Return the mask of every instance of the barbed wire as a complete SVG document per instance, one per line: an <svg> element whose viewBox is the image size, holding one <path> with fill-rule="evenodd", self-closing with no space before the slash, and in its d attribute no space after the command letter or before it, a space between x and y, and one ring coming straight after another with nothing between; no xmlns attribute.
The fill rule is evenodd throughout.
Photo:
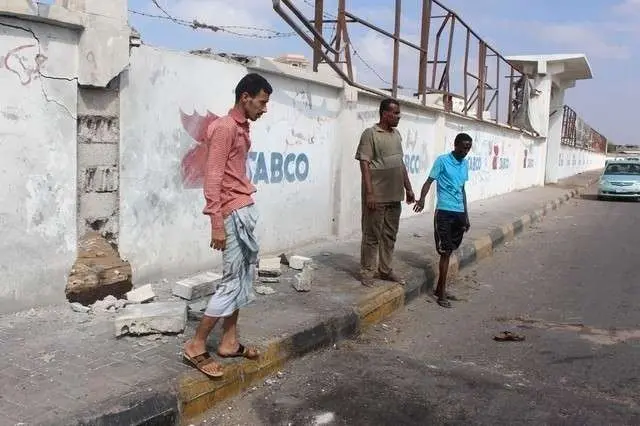
<svg viewBox="0 0 640 426"><path fill-rule="evenodd" d="M164 14L160 15L129 9L129 13L150 18L167 20L179 25L191 28L195 30L200 29L209 30L215 32L222 32L241 37L263 39L276 39L293 37L297 35L295 32L283 32L273 29L250 26L228 25L213 25L202 22L195 19L190 21L172 16L168 11L158 4L157 0L152 0L152 3Z"/></svg>

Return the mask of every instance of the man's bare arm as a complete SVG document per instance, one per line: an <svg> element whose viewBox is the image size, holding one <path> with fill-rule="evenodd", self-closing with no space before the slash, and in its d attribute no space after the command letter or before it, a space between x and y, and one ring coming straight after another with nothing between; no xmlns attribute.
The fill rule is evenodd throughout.
<svg viewBox="0 0 640 426"><path fill-rule="evenodd" d="M375 197L373 191L373 187L370 168L369 161L365 160L360 160L360 166L362 177L363 182L365 189L365 201L368 209L375 209L375 203L376 205Z"/></svg>
<svg viewBox="0 0 640 426"><path fill-rule="evenodd" d="M416 212L420 212L424 209L424 205L426 198L427 195L434 180L433 178L429 177L426 181L422 187L421 191L420 198L416 203L414 207L414 211Z"/></svg>

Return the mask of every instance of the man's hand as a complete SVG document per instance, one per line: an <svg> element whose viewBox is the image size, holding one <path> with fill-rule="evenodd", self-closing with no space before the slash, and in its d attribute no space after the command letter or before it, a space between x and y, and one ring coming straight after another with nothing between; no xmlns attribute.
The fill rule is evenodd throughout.
<svg viewBox="0 0 640 426"><path fill-rule="evenodd" d="M406 200L407 204L412 204L416 201L415 199L415 195L413 191L409 189L410 190L406 190Z"/></svg>
<svg viewBox="0 0 640 426"><path fill-rule="evenodd" d="M471 226L470 222L468 217L466 217L465 228L465 232L468 232Z"/></svg>
<svg viewBox="0 0 640 426"><path fill-rule="evenodd" d="M369 210L375 210L377 206L376 205L376 201L374 195L371 193L367 193L365 199L366 205Z"/></svg>
<svg viewBox="0 0 640 426"><path fill-rule="evenodd" d="M214 250L224 251L226 247L226 234L224 229L220 230L213 230L210 245Z"/></svg>
<svg viewBox="0 0 640 426"><path fill-rule="evenodd" d="M413 208L414 212L419 213L423 211L425 202L425 199L421 199L416 201L414 206Z"/></svg>

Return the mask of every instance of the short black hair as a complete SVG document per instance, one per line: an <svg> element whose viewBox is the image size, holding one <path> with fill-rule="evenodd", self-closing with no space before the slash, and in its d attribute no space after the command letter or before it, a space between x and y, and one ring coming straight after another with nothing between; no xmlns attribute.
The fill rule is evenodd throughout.
<svg viewBox="0 0 640 426"><path fill-rule="evenodd" d="M249 73L242 78L238 83L235 89L235 102L238 103L243 93L248 93L252 97L257 96L261 90L270 95L273 91L273 89L269 82L262 76L256 73Z"/></svg>
<svg viewBox="0 0 640 426"><path fill-rule="evenodd" d="M472 143L472 139L471 136L466 133L460 133L458 134L457 134L454 141L454 145L457 145L464 142L468 142Z"/></svg>
<svg viewBox="0 0 640 426"><path fill-rule="evenodd" d="M385 98L380 102L379 111L379 115L382 116L383 112L387 111L389 109L390 105L395 105L399 106L399 102L396 100L392 98Z"/></svg>

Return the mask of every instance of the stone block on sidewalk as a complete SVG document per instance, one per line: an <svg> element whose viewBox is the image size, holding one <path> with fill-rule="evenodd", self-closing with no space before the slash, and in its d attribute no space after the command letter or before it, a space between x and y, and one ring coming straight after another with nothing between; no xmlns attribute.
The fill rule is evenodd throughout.
<svg viewBox="0 0 640 426"><path fill-rule="evenodd" d="M258 271L259 276L276 277L281 275L281 261L280 257L273 257L271 258L262 258L259 260Z"/></svg>
<svg viewBox="0 0 640 426"><path fill-rule="evenodd" d="M186 279L178 281L173 288L173 295L180 297L187 300L193 300L208 296L215 292L216 282L222 278L222 275L215 272L209 271Z"/></svg>
<svg viewBox="0 0 640 426"><path fill-rule="evenodd" d="M126 294L126 298L128 302L135 303L142 303L147 302L153 300L156 296L152 288L151 284L147 284L145 285L130 291Z"/></svg>
<svg viewBox="0 0 640 426"><path fill-rule="evenodd" d="M78 243L78 256L70 271L65 290L66 297L71 302L77 302L85 305L89 305L110 295L121 299L132 287L132 271L131 266L128 262L121 259L117 250L113 248L105 238L99 232L87 232Z"/></svg>
<svg viewBox="0 0 640 426"><path fill-rule="evenodd" d="M304 266L310 263L311 263L312 259L307 257L296 255L295 255L290 258L289 262L289 266L293 269L299 270L303 270Z"/></svg>
<svg viewBox="0 0 640 426"><path fill-rule="evenodd" d="M307 264L300 273L296 274L295 279L293 282L293 287L299 292L308 292L311 290L314 278L315 273L313 265Z"/></svg>
<svg viewBox="0 0 640 426"><path fill-rule="evenodd" d="M128 334L135 335L166 333L176 334L184 331L187 319L187 304L184 302L161 302L157 303L128 305L121 311L121 315L115 318L114 323L116 336L120 336Z"/></svg>

